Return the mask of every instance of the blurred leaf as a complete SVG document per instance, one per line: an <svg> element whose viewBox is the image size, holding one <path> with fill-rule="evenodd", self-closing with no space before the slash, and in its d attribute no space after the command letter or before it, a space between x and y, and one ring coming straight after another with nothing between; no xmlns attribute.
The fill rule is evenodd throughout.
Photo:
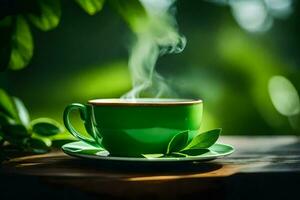
<svg viewBox="0 0 300 200"><path fill-rule="evenodd" d="M25 19L21 16L20 15L14 18L14 31L12 35L12 39L11 42L12 48L9 65L9 68L14 70L18 70L23 68L28 64L32 57L33 53L33 41L29 26Z"/></svg>
<svg viewBox="0 0 300 200"><path fill-rule="evenodd" d="M77 139L75 137L64 130L62 131L65 131L58 134L50 136L48 136L49 139L54 140L71 140L76 141Z"/></svg>
<svg viewBox="0 0 300 200"><path fill-rule="evenodd" d="M146 20L147 20L147 13L145 9L139 0L111 0L109 1L112 5L123 18L129 25L133 32L138 32L144 29Z"/></svg>
<svg viewBox="0 0 300 200"><path fill-rule="evenodd" d="M46 141L47 140L45 140L38 138L31 138L26 141L26 145L28 146L29 150L35 153L46 153L50 150L49 145L49 143L48 145ZM51 145L51 142L50 144Z"/></svg>
<svg viewBox="0 0 300 200"><path fill-rule="evenodd" d="M127 63L123 61L117 61L119 62L114 62L102 65L89 66L89 70L85 69L80 71L80 72L73 75L70 79L66 79L62 82L56 82L52 90L54 93L58 91L57 89L58 85L63 90L67 90L72 98L90 98L94 96L109 97L112 95L118 96L123 93L127 92L131 88L131 84L130 75L128 70ZM78 93L75 88L79 86L82 88L83 84L86 89L81 92L81 94ZM66 98L67 96L65 95L60 98ZM98 90L100 86L103 90ZM58 92L57 95L61 95Z"/></svg>
<svg viewBox="0 0 300 200"><path fill-rule="evenodd" d="M0 112L2 112L12 118L17 119L18 119L18 114L16 109L14 105L14 103L11 97L2 89L0 89Z"/></svg>
<svg viewBox="0 0 300 200"><path fill-rule="evenodd" d="M28 112L22 101L18 98L17 97L13 97L13 98L17 111L20 121L24 126L28 127L30 120Z"/></svg>
<svg viewBox="0 0 300 200"><path fill-rule="evenodd" d="M10 44L11 39L11 35L13 30L12 21L11 17L7 17L1 20L0 21L0 71L2 71L8 67L9 59L10 61L11 47L11 42Z"/></svg>
<svg viewBox="0 0 300 200"><path fill-rule="evenodd" d="M39 7L39 11L35 12L37 13L29 14L28 16L31 22L38 28L44 31L47 31L52 29L56 27L59 23L61 16L61 7L60 0L38 0L35 2L39 5L36 6Z"/></svg>
<svg viewBox="0 0 300 200"><path fill-rule="evenodd" d="M48 146L46 147L51 147L52 143L51 139L50 138L37 135L32 135L32 137L30 138L41 140Z"/></svg>
<svg viewBox="0 0 300 200"><path fill-rule="evenodd" d="M90 15L94 15L95 14L99 11L102 10L105 0L75 0L80 6L82 8Z"/></svg>
<svg viewBox="0 0 300 200"><path fill-rule="evenodd" d="M31 134L27 131L26 127L20 124L11 125L9 124L7 125L3 125L2 129L5 135L5 138L9 138L15 140L20 140L25 137L29 137L30 135Z"/></svg>
<svg viewBox="0 0 300 200"><path fill-rule="evenodd" d="M179 151L183 149L187 144L189 136L189 132L188 131L184 131L184 132L179 133L174 136L171 140L168 145L166 154L170 154L170 153Z"/></svg>
<svg viewBox="0 0 300 200"><path fill-rule="evenodd" d="M16 124L16 121L10 117L4 114L5 113L0 113L0 127L1 125L4 126L2 125L12 124Z"/></svg>
<svg viewBox="0 0 300 200"><path fill-rule="evenodd" d="M64 130L63 126L56 121L52 119L48 118L40 118L35 120L34 120L30 123L32 127L32 131L37 134L41 136L50 136L55 135L64 131Z"/></svg>
<svg viewBox="0 0 300 200"><path fill-rule="evenodd" d="M46 137L49 138L52 142L52 146L58 148L59 148L63 145L67 143L73 142L78 140L72 135L66 132L62 132L64 133L61 133L51 136Z"/></svg>
<svg viewBox="0 0 300 200"><path fill-rule="evenodd" d="M182 150L193 149L206 149L213 145L217 140L219 137L220 133L222 129L214 129L203 133L201 133L194 137L193 140Z"/></svg>
<svg viewBox="0 0 300 200"><path fill-rule="evenodd" d="M248 112L243 109L243 111L235 112L241 114L246 113L244 115L246 120L238 119L240 123L234 123L233 127L236 129L237 124L243 123L245 120L247 125L249 122L250 112L254 113L259 112L257 116L253 118L256 122L255 126L258 127L263 123L268 126L278 130L278 127L286 123L286 118L278 113L272 104L267 88L270 77L277 74L286 74L290 67L287 63L283 61L281 56L276 53L269 45L261 40L257 40L252 37L248 37L244 32L231 26L221 30L216 37L218 50L223 63L228 63L225 65L227 72L232 71L241 73L241 77L248 81L243 85L247 87L243 91L248 93L242 93L243 96L248 95L246 99L253 105L251 110ZM237 109L230 109L230 112L239 110ZM228 101L233 101L236 95L232 95L235 96ZM235 113L231 113L232 117L237 115ZM245 105L245 102L239 102L244 105ZM282 129L286 131L286 127ZM263 128L261 126L258 130ZM235 82L236 85L240 85ZM233 92L237 94L235 90Z"/></svg>

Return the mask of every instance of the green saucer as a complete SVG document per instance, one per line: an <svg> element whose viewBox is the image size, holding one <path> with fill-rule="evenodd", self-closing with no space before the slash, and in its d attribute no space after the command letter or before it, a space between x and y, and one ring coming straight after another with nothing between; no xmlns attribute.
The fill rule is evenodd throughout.
<svg viewBox="0 0 300 200"><path fill-rule="evenodd" d="M114 161L137 162L173 162L196 161L206 161L215 159L229 155L234 152L234 148L230 145L217 143L212 146L207 150L203 151L200 153L194 152L187 157L172 157L172 156L156 158L132 157L120 157L110 156L108 151L103 149L94 147L85 143L81 141L73 142L66 144L62 146L62 150L67 154L71 156L82 158L97 160L108 161Z"/></svg>

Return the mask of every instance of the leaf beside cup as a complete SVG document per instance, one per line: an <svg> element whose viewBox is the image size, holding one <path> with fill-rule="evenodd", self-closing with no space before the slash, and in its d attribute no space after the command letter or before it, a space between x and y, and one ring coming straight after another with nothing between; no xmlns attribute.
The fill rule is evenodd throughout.
<svg viewBox="0 0 300 200"><path fill-rule="evenodd" d="M185 132L181 132L175 135L171 140L168 145L166 154L169 154L173 152L177 152L181 150L187 145L189 137L189 132L187 131L183 131Z"/></svg>
<svg viewBox="0 0 300 200"><path fill-rule="evenodd" d="M218 129L209 130L209 131L201 133L195 136L193 139L183 150L192 149L206 149L213 145L218 139L222 129L218 128Z"/></svg>

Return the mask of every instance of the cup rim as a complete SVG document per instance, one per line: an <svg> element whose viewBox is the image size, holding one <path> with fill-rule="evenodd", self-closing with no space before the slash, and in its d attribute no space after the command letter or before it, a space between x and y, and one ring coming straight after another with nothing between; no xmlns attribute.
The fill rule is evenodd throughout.
<svg viewBox="0 0 300 200"><path fill-rule="evenodd" d="M159 101L155 102L150 100L156 99L154 98L136 98L144 101L136 101L136 99L130 100L126 99L114 98L104 98L102 99L93 99L88 101L88 105L89 104L97 106L104 105L124 106L167 106L186 105L200 104L204 102L200 99L185 99L177 98L179 99L173 98L159 98L159 99L164 101ZM174 101L174 100L178 100L179 101Z"/></svg>

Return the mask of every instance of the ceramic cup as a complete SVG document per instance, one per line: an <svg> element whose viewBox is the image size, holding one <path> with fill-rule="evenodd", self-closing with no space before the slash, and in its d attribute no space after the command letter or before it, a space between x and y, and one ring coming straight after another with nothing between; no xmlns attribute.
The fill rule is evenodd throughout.
<svg viewBox="0 0 300 200"><path fill-rule="evenodd" d="M177 134L184 131L189 131L189 140L191 140L199 130L202 117L203 105L202 100L180 99L138 99L134 100L110 99L97 99L88 101L86 105L75 103L68 105L65 109L63 117L66 128L72 135L89 144L98 147L104 147L111 155L118 156L125 156L132 157L141 156L141 154L148 154L165 153L169 142ZM92 137L88 138L75 130L70 121L69 115L72 110L79 110L81 118L83 120L87 133Z"/></svg>

